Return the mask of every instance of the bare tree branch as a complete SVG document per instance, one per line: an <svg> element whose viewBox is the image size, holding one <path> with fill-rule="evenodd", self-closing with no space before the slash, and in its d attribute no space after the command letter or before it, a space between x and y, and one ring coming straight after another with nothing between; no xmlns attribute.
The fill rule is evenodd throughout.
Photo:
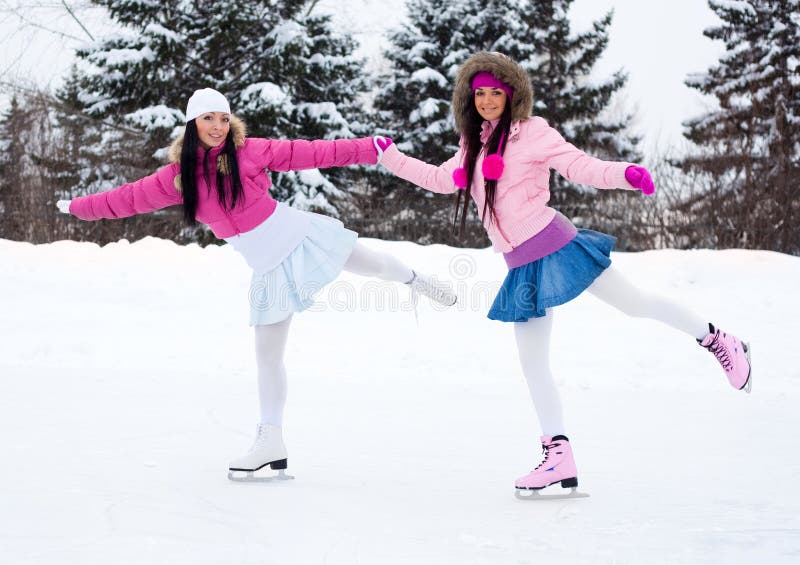
<svg viewBox="0 0 800 565"><path fill-rule="evenodd" d="M141 137L146 136L145 132L117 124L101 119L90 116L72 107L62 103L54 96L50 94L44 93L37 89L30 87L26 87L19 84L3 80L0 80L0 90L6 89L12 92L19 92L24 93L30 96L45 96L50 105L70 115L86 121L96 123L115 130L120 131Z"/></svg>
<svg viewBox="0 0 800 565"><path fill-rule="evenodd" d="M8 74L22 58L26 52L23 50L21 50L14 60L11 62L5 70L0 70L0 78L1 78Z"/></svg>
<svg viewBox="0 0 800 565"><path fill-rule="evenodd" d="M77 23L90 39L91 41L95 40L93 36L75 14L71 7L66 3L66 0L62 0L62 4L73 19Z"/></svg>
<svg viewBox="0 0 800 565"><path fill-rule="evenodd" d="M41 30L54 35L63 39L68 39L80 42L84 42L86 40L79 37L59 29L55 29L47 26L36 20L32 13L36 8L42 8L51 10L59 8L58 4L54 4L40 3L36 5L27 4L22 7L20 4L14 5L6 1L2 1L3 11L19 19L23 26ZM79 25L89 38L93 41L94 39L90 32L78 18L73 8L66 4L66 0L61 0L60 4L67 12L74 21Z"/></svg>
<svg viewBox="0 0 800 565"><path fill-rule="evenodd" d="M77 41L83 41L78 37L65 32L49 28L45 26L32 21L31 21L21 14L15 13L15 14L21 21L26 26L42 30L48 33L56 35L62 38L69 39Z"/></svg>
<svg viewBox="0 0 800 565"><path fill-rule="evenodd" d="M305 16L307 19L310 15L312 11L316 6L318 4L319 0L314 0L309 6L307 11L306 12Z"/></svg>

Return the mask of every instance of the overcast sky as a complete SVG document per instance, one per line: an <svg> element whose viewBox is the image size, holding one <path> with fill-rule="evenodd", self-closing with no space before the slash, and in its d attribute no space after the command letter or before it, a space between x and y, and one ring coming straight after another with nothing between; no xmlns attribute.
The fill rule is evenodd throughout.
<svg viewBox="0 0 800 565"><path fill-rule="evenodd" d="M610 9L616 9L607 52L596 67L596 77L604 77L622 67L629 73L629 83L621 102L625 107L636 110L636 129L645 139L645 150L682 143L680 122L703 111L711 102L683 85L687 73L703 71L716 62L723 51L722 45L711 41L702 35L702 30L718 21L704 0L576 0L572 6L573 31L583 30ZM12 81L31 76L38 84L57 85L73 59L73 49L88 37L57 2L39 2L35 0L0 0L0 38L0 81ZM401 22L404 4L403 0L322 0L320 7L333 10L340 24L352 31L362 43L364 53L375 60L376 54L386 43L381 34L386 28ZM89 32L99 34L108 25L97 12L81 13ZM25 6L20 12L29 20L22 30L19 18L8 16L8 6ZM46 8L35 8L35 4L44 4Z"/></svg>

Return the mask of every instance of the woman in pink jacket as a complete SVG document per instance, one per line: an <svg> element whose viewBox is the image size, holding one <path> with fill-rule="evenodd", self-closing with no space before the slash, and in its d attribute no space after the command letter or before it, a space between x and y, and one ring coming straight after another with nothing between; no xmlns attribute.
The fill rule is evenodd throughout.
<svg viewBox="0 0 800 565"><path fill-rule="evenodd" d="M344 271L408 284L413 290L447 306L457 299L448 286L415 272L394 257L369 250L357 241L357 233L344 228L340 221L324 216L300 211L275 201L268 192L271 185L268 171L287 171L375 163L379 156L372 138L306 141L247 138L244 124L232 115L226 98L215 90L208 88L196 91L187 103L185 132L170 148L171 163L145 178L109 191L57 203L60 209L84 220L125 217L180 204L188 224L203 222L244 256L253 271L250 292L250 320L255 329L256 352L261 416L253 446L248 453L229 464L229 479L256 480L253 472L267 466L279 470L278 478L286 478L287 454L282 437L282 422L286 393L286 373L282 359L293 313L305 310L313 303L314 294Z"/></svg>
<svg viewBox="0 0 800 565"><path fill-rule="evenodd" d="M616 238L593 231L576 229L566 217L548 206L550 168L573 181L603 189L641 190L645 194L653 194L655 187L647 170L632 163L602 161L587 155L568 142L542 118L531 116L532 91L526 71L507 57L498 53L480 52L470 57L458 71L452 105L457 131L461 134L459 151L448 161L437 167L403 155L388 139L376 138L376 145L383 153L381 163L396 175L429 190L442 193L457 193L456 210L461 216L462 233L471 197L475 203L495 250L502 253L510 270L489 312L488 318L513 323L520 361L540 421L544 461L531 472L515 481L515 488L533 493L557 482L574 493L578 483L575 463L563 420L561 402L549 366L549 346L554 307L566 303L586 290L629 315L657 319L692 337L716 356L733 387L750 391L750 367L748 345L708 323L690 311L666 299L644 292L627 281L611 264L610 253Z"/></svg>

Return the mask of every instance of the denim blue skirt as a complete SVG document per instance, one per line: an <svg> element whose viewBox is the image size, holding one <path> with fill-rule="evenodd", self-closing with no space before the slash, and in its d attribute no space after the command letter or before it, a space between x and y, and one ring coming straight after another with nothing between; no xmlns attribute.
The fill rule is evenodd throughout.
<svg viewBox="0 0 800 565"><path fill-rule="evenodd" d="M490 319L506 322L523 322L531 318L546 316L546 309L563 304L577 297L611 264L610 253L617 238L595 231L579 229L576 237L560 250L525 265L510 269L488 313Z"/></svg>

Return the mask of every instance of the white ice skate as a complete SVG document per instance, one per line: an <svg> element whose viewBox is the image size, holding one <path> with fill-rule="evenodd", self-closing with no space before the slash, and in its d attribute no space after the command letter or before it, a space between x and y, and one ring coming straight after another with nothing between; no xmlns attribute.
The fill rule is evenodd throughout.
<svg viewBox="0 0 800 565"><path fill-rule="evenodd" d="M413 291L427 297L433 301L444 306L453 306L457 300L457 296L450 285L443 281L439 281L420 273L412 270L413 278L407 283Z"/></svg>
<svg viewBox="0 0 800 565"><path fill-rule="evenodd" d="M287 480L295 478L285 473L288 461L286 448L282 439L282 431L280 427L260 423L257 427L256 438L253 445L247 454L231 462L229 466L228 478L233 481L244 482L266 482L274 480ZM267 466L278 471L277 475L256 476L255 472Z"/></svg>

